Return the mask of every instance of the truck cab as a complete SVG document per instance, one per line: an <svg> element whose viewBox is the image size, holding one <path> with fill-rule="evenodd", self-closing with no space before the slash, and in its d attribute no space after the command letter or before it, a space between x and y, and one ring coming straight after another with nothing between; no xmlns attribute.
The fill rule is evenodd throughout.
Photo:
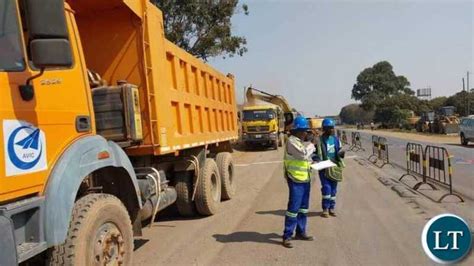
<svg viewBox="0 0 474 266"><path fill-rule="evenodd" d="M272 146L275 149L283 145L282 141L284 128L284 123L285 119L281 108L275 105L257 105L253 106L244 106L242 113L242 140L247 146L262 145Z"/></svg>
<svg viewBox="0 0 474 266"><path fill-rule="evenodd" d="M142 225L147 222L153 223L156 213L174 203L183 216L212 215L218 211L221 200L231 199L235 194L230 141L237 138L234 80L232 74L224 75L164 38L162 12L148 0L65 1L61 0L1 0L0 6L0 150L0 265L16 265L43 253L50 265L103 265L113 262L130 266L133 254L133 237L142 235Z"/></svg>

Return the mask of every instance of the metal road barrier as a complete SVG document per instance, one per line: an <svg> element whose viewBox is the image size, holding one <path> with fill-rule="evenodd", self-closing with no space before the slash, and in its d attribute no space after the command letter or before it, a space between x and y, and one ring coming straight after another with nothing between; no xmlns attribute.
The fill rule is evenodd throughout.
<svg viewBox="0 0 474 266"><path fill-rule="evenodd" d="M399 179L400 182L404 177L409 176L413 177L415 180L419 180L416 178L423 178L424 174L423 166L424 158L424 152L423 147L421 144L413 143L407 143L406 148L406 173L402 175Z"/></svg>
<svg viewBox="0 0 474 266"><path fill-rule="evenodd" d="M384 137L379 137L378 140L378 161L379 159L382 163L379 167L381 168L385 166L386 165L393 165L390 163L389 154L388 140Z"/></svg>
<svg viewBox="0 0 474 266"><path fill-rule="evenodd" d="M422 185L427 185L434 190L438 190L433 184L438 184L446 186L449 188L449 192L443 195L437 202L441 202L448 196L456 196L462 203L465 200L458 194L453 191L453 173L450 155L446 148L429 145L423 149L422 145L414 143L408 143L406 147L407 159L407 173L401 176L399 180L401 181L405 176L413 176L416 180L418 176L423 179L412 188L417 191Z"/></svg>
<svg viewBox="0 0 474 266"><path fill-rule="evenodd" d="M368 160L374 163L376 162L379 155L379 136L373 135L372 136L372 153L369 157ZM373 161L374 157L376 159Z"/></svg>
<svg viewBox="0 0 474 266"><path fill-rule="evenodd" d="M453 170L451 160L452 156L450 156L446 148L442 147L427 145L424 152L425 158L424 168L425 170L425 178L422 183L426 183L427 178L428 179L433 182L445 185L449 187L449 192L441 197L438 201L440 202L446 197L451 195L459 198L461 202L464 202L463 198L458 194L454 193L453 190L452 178Z"/></svg>
<svg viewBox="0 0 474 266"><path fill-rule="evenodd" d="M356 151L356 152L360 150L365 150L362 146L362 144L360 134L359 132L351 132L351 145L349 149L352 151Z"/></svg>
<svg viewBox="0 0 474 266"><path fill-rule="evenodd" d="M341 141L343 145L347 145L350 143L348 143L346 131L342 131Z"/></svg>
<svg viewBox="0 0 474 266"><path fill-rule="evenodd" d="M388 142L385 137L381 137L374 135L372 137L372 153L369 157L368 160L373 163L380 168L382 168L386 165L393 165L390 163L389 154ZM377 165L377 164L380 160L382 163L381 165Z"/></svg>

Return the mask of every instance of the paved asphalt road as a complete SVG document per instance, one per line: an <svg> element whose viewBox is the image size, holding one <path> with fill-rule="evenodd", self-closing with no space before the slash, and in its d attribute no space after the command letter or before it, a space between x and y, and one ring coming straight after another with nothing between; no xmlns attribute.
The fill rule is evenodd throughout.
<svg viewBox="0 0 474 266"><path fill-rule="evenodd" d="M474 200L474 146L464 147L460 145L435 143L431 142L414 141L412 142L422 144L423 146L430 145L445 147L453 158L452 157L453 169L453 189L466 197ZM389 144L389 154L391 162L400 167L406 167L406 145L410 140L386 136ZM377 131L371 132L363 131L361 133L362 143L366 153L360 153L368 157L372 150L372 144L371 139L373 134L378 134ZM348 141L350 142L350 130L347 130Z"/></svg>
<svg viewBox="0 0 474 266"><path fill-rule="evenodd" d="M434 265L424 253L420 241L420 235L427 220L440 213L446 212L442 204L435 203L417 195L402 197L386 184L377 180L382 176L395 176L402 171L392 174L387 174L394 169L378 169L368 162L358 153L348 153L345 180L340 184L337 200L338 218L323 218L319 216L321 210L320 203L321 199L319 179L313 183L308 224L308 232L316 238L314 242L294 241L295 248L289 250L281 246L281 237L288 194L288 189L282 173L282 151L264 151L238 152L234 153L238 194L234 199L222 203L218 214L210 217L197 217L193 219L184 219L174 215L160 213L157 222L145 229L143 237L135 241L134 265ZM473 255L461 264L465 265L474 265L474 258ZM462 205L467 208L473 205Z"/></svg>

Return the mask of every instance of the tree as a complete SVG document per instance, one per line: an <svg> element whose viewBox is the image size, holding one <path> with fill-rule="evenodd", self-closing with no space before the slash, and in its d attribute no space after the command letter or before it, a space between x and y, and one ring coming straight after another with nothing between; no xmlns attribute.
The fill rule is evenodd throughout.
<svg viewBox="0 0 474 266"><path fill-rule="evenodd" d="M360 122L365 123L370 123L373 119L374 115L374 111L367 111L362 108L361 108L359 104L351 104L344 106L341 110L339 115L342 122L342 123L349 124L355 124Z"/></svg>
<svg viewBox="0 0 474 266"><path fill-rule="evenodd" d="M226 56L242 55L247 51L245 38L241 36L233 36L231 30L232 26L231 17L235 14L242 11L248 16L248 7L244 4L239 7L238 0L153 0L151 1L163 11L164 21L164 28L167 39L179 46L190 53L205 60L209 58L221 55Z"/></svg>
<svg viewBox="0 0 474 266"><path fill-rule="evenodd" d="M445 101L445 106L452 106L456 107L456 112L462 116L464 116L468 115L468 100L470 100L471 104L470 109L472 110L474 107L473 105L474 101L474 94L473 92L469 93L466 91L461 91L447 98L446 103Z"/></svg>
<svg viewBox="0 0 474 266"><path fill-rule="evenodd" d="M384 107L389 107L402 109L412 111L419 115L424 112L432 110L431 104L427 101L421 100L416 97L412 95L406 94L398 94L387 98L378 104L377 109Z"/></svg>
<svg viewBox="0 0 474 266"><path fill-rule="evenodd" d="M409 88L410 83L406 77L402 76L398 76L394 73L392 65L386 61L381 61L370 67L363 70L357 77L357 82L353 85L352 94L352 99L359 100L362 102L362 107L366 110L376 110L378 103L379 103L392 96L403 94L412 95L415 93Z"/></svg>
<svg viewBox="0 0 474 266"><path fill-rule="evenodd" d="M375 115L374 117L376 122L379 122L383 124L388 127L392 127L407 124L407 120L410 116L410 110L404 109L400 109L400 108L396 106L397 107L381 107L376 110Z"/></svg>

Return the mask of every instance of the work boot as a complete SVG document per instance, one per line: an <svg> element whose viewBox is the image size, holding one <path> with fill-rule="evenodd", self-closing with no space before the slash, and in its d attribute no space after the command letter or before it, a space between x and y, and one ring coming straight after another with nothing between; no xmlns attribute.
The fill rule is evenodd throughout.
<svg viewBox="0 0 474 266"><path fill-rule="evenodd" d="M296 234L294 238L296 240L312 241L315 239L311 236L309 236L305 233L301 233L303 234Z"/></svg>
<svg viewBox="0 0 474 266"><path fill-rule="evenodd" d="M326 218L330 217L329 216L329 213L327 209L324 209L322 213L321 212L321 217Z"/></svg>
<svg viewBox="0 0 474 266"><path fill-rule="evenodd" d="M337 215L334 209L330 209L329 211L329 215L334 216L332 217L337 217Z"/></svg>
<svg viewBox="0 0 474 266"><path fill-rule="evenodd" d="M287 248L293 248L293 246L290 240L291 239L283 239L282 245Z"/></svg>

